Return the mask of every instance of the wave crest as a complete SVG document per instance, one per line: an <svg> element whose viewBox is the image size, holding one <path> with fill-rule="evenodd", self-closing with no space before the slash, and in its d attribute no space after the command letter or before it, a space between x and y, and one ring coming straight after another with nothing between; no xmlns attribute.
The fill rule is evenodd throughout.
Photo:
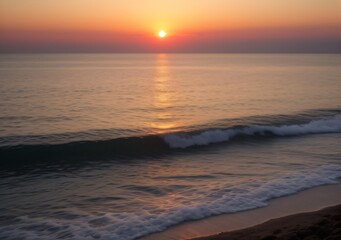
<svg viewBox="0 0 341 240"><path fill-rule="evenodd" d="M269 136L273 135L278 136L290 136L310 134L325 133L332 133L341 132L341 115L337 115L333 117L310 121L309 123L301 124L288 125L274 126L260 125L246 126L237 128L221 129L210 130L204 131L198 134L190 135L183 134L179 133L171 134L164 135L163 138L168 145L172 148L185 148L197 145L197 146L206 145L213 143L225 142L237 136L255 136L259 135L264 136Z"/></svg>

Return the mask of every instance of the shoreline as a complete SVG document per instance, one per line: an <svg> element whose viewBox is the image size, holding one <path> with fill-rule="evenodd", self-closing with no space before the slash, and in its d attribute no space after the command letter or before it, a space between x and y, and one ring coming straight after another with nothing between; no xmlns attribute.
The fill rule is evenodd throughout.
<svg viewBox="0 0 341 240"><path fill-rule="evenodd" d="M312 212L295 214L284 217L269 220L264 223L248 228L239 230L222 233L206 237L202 237L193 239L191 240L247 240L251 239L258 240L281 240L304 239L312 239L316 240L323 239L333 240L340 239L341 233L341 204L335 206L324 208L321 210Z"/></svg>
<svg viewBox="0 0 341 240"><path fill-rule="evenodd" d="M174 226L169 228L164 231L148 235L138 239L143 240L174 240L200 238L216 235L223 232L229 232L249 228L263 223L272 219L286 217L294 214L312 212L320 210L327 207L335 206L341 204L341 183L337 184L320 186L301 191L295 194L274 199L269 201L269 205L265 207L233 213L229 213L210 217L199 220L186 222Z"/></svg>

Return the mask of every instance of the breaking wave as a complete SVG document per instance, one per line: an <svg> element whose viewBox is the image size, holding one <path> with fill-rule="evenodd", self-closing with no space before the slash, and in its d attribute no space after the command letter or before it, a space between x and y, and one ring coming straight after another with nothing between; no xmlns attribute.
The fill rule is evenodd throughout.
<svg viewBox="0 0 341 240"><path fill-rule="evenodd" d="M201 219L214 215L243 211L267 206L269 200L280 197L296 193L306 189L322 185L339 183L338 178L341 178L341 170L339 165L331 165L313 169L309 169L303 170L292 175L286 175L266 182L259 180L230 187L221 190L216 199L206 199L190 206L181 205L168 208L142 209L137 212L111 213L101 214L100 216L91 214L83 215L77 215L77 213L70 213L70 214L79 216L75 219L66 220L59 219L37 218L24 216L20 216L16 224L8 226L0 226L0 236L9 239L44 239L54 237L66 236L73 239L91 239L132 240L153 233L165 230L169 227L185 221ZM47 229L43 231L40 229Z"/></svg>
<svg viewBox="0 0 341 240"><path fill-rule="evenodd" d="M143 136L125 137L108 140L99 140L79 141L57 144L24 144L4 146L0 146L0 154L2 157L0 163L9 160L18 160L63 159L96 159L111 158L116 156L123 157L139 157L169 153L175 149L185 149L194 146L200 146L229 141L233 139L246 138L279 137L304 135L309 134L341 133L341 114L328 117L308 121L298 124L285 124L277 125L273 124L243 125L231 126L227 128L205 129L194 131L172 133L160 135L149 135Z"/></svg>
<svg viewBox="0 0 341 240"><path fill-rule="evenodd" d="M185 134L169 134L164 136L164 139L168 144L171 148L185 148L193 146L207 145L212 143L216 143L223 142L227 141L238 136L292 136L309 134L334 133L341 132L341 115L336 115L336 116L328 118L318 120L314 120L304 124L283 125L277 126L258 125L238 127L226 129L219 129L209 130L203 131L199 133L191 135Z"/></svg>

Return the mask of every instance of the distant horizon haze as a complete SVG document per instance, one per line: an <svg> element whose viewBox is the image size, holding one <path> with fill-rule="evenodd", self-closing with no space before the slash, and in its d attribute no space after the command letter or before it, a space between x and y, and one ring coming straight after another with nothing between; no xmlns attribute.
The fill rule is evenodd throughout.
<svg viewBox="0 0 341 240"><path fill-rule="evenodd" d="M129 0L125 1L109 0L92 1L88 0L75 0L71 1L61 0L57 2L50 0L40 1L0 0L0 53L161 53L313 53L341 53L341 1L337 0L320 1L316 0L287 1L215 0L210 1L202 0L173 1L167 0L154 1L150 0L140 1ZM158 38L158 33L161 29L167 32L167 37L163 39Z"/></svg>

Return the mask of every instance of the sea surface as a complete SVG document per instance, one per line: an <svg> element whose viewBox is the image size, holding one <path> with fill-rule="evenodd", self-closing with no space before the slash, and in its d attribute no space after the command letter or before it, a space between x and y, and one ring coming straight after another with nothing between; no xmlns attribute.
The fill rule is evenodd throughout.
<svg viewBox="0 0 341 240"><path fill-rule="evenodd" d="M321 185L340 183L341 176L341 55L307 54L52 54L0 55L0 239L98 239L133 240L183 222L220 214L242 211L266 206L269 200Z"/></svg>

